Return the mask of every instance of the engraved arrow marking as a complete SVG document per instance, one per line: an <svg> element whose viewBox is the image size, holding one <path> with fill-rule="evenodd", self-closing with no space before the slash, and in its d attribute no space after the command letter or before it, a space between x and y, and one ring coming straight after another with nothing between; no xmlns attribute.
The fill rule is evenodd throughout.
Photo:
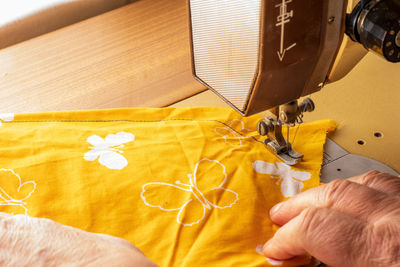
<svg viewBox="0 0 400 267"><path fill-rule="evenodd" d="M292 2L292 0L282 0L282 2L274 7L278 7L280 11L279 15L277 17L277 22L276 26L281 28L280 49L277 53L280 60L282 62L286 52L296 46L296 43L294 43L288 47L284 49L285 28L285 24L289 23L294 14L294 10L288 11L287 8L288 3Z"/></svg>
<svg viewBox="0 0 400 267"><path fill-rule="evenodd" d="M290 50L291 49L296 46L296 43L293 44L287 48L286 48L281 52L282 51L277 51L278 56L281 62L282 60L283 62L283 59L285 55L286 51Z"/></svg>

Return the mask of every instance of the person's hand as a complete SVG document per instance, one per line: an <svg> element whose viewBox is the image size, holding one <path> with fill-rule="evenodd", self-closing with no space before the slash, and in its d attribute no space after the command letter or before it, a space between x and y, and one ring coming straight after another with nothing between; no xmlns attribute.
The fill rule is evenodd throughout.
<svg viewBox="0 0 400 267"><path fill-rule="evenodd" d="M344 180L337 180L323 186L311 189L273 207L270 212L272 221L282 227L276 232L275 236L264 245L263 252L266 257L277 260L286 260L308 253L330 266L400 266L400 178L387 174L372 171L363 175Z"/></svg>
<svg viewBox="0 0 400 267"><path fill-rule="evenodd" d="M57 223L48 219L35 218L24 215L17 215L13 216L5 213L0 213L0 266L16 266L20 267L27 266L139 266L150 267L157 266L149 260L132 244L122 239L106 235L87 232Z"/></svg>

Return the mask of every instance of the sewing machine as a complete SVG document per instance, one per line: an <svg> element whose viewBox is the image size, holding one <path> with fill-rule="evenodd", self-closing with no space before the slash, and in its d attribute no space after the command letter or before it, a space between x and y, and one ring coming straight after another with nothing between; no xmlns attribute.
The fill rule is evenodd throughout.
<svg viewBox="0 0 400 267"><path fill-rule="evenodd" d="M295 0L233 1L189 0L192 61L193 74L197 80L215 92L240 113L246 116L269 109L270 114L258 123L257 130L261 136L266 136L265 142L266 148L288 165L296 165L303 156L292 148L289 138L290 129L295 130L293 141L299 126L303 121L303 113L313 111L315 106L311 98L304 98L300 104L297 99L320 90L328 83L336 82L350 72L369 50L374 52L392 63L400 62L400 0L366 0L362 1L330 0L313 0L305 1ZM328 170L340 170L338 162L327 167L331 163L339 159L347 157L341 164L351 164L354 174L358 174L364 169L372 168L396 174L396 172L383 164L366 158L350 154L328 139L326 150L324 171L333 179L336 173ZM282 127L287 127L287 136L283 136Z"/></svg>

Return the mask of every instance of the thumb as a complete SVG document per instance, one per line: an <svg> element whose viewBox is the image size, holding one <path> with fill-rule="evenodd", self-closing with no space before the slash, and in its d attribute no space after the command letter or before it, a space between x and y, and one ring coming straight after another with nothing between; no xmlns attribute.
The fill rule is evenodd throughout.
<svg viewBox="0 0 400 267"><path fill-rule="evenodd" d="M263 252L266 257L278 260L288 260L294 257L308 253L330 266L363 266L362 259L366 239L365 232L366 224L360 221L342 213L324 208L307 208L277 231L274 237L264 245Z"/></svg>

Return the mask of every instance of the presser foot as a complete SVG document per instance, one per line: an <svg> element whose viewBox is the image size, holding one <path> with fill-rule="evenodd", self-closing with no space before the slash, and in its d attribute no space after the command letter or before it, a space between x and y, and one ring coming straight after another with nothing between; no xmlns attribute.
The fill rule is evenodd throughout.
<svg viewBox="0 0 400 267"><path fill-rule="evenodd" d="M257 123L257 131L262 136L268 136L264 141L266 148L285 163L288 165L294 165L300 162L303 157L303 155L295 151L289 141L289 127L303 122L302 119L304 112L310 112L314 110L315 106L313 102L310 98L306 98L300 105L297 100L290 102L284 105L273 108L269 110L271 115L264 118ZM282 126L287 126L287 138L284 138L282 132ZM296 137L298 128L297 128L293 138L292 144Z"/></svg>
<svg viewBox="0 0 400 267"><path fill-rule="evenodd" d="M289 143L289 148L283 148L278 144L276 142L269 140L271 139L267 139L263 141L265 145L268 150L280 159L286 164L291 166L296 164L300 162L303 157L303 155L297 152L293 149L291 147Z"/></svg>

